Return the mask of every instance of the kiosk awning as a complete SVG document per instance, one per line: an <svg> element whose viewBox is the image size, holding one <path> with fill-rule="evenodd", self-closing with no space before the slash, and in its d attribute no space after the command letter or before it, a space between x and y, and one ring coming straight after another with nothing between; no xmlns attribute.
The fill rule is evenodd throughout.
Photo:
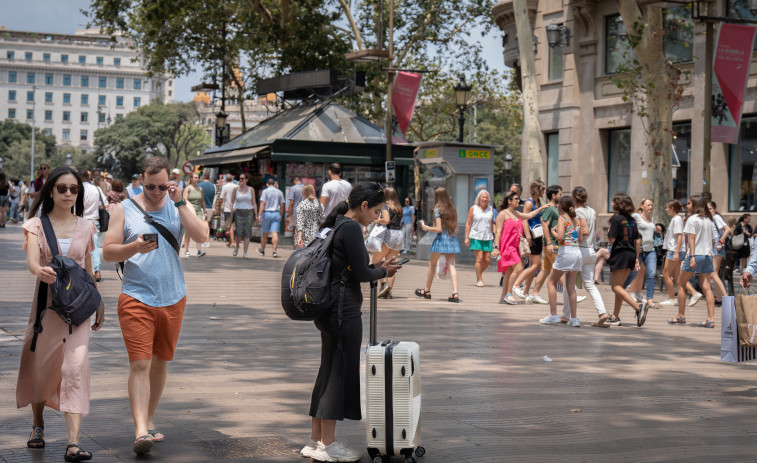
<svg viewBox="0 0 757 463"><path fill-rule="evenodd" d="M248 161L255 158L256 154L269 148L269 145L259 146L239 149L220 153L212 153L190 160L193 165L214 165L233 164Z"/></svg>

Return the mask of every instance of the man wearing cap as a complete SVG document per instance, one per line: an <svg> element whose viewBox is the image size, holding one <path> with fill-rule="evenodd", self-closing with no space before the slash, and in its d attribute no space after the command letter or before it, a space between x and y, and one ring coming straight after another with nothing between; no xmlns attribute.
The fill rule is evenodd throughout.
<svg viewBox="0 0 757 463"><path fill-rule="evenodd" d="M129 198L132 198L138 195L142 192L142 187L140 183L140 178L139 174L133 174L131 178L131 183L126 188L127 193Z"/></svg>
<svg viewBox="0 0 757 463"><path fill-rule="evenodd" d="M268 178L267 182L267 188L261 192L258 220L262 224L261 235L261 246L258 250L259 255L265 255L265 248L268 236L270 233L273 250L272 256L277 258L278 235L280 224L284 214L285 200L283 193L279 189L274 186L276 182L274 178Z"/></svg>
<svg viewBox="0 0 757 463"><path fill-rule="evenodd" d="M181 172L179 169L175 168L171 170L170 180L176 182L177 185L183 189L186 188L187 184L181 178Z"/></svg>

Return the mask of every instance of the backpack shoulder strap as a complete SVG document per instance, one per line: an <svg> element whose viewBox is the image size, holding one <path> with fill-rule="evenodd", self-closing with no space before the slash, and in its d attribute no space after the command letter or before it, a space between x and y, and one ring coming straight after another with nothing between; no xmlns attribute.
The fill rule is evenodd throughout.
<svg viewBox="0 0 757 463"><path fill-rule="evenodd" d="M166 239L171 246L176 252L178 255L180 252L180 247L178 242L176 238L169 230L162 225L156 221L148 214L144 210L133 198L129 198L133 205L144 215L145 221L157 229L160 234Z"/></svg>
<svg viewBox="0 0 757 463"><path fill-rule="evenodd" d="M40 217L42 225L46 240L51 251L53 256L59 255L59 249L56 236L49 217L45 214Z"/></svg>

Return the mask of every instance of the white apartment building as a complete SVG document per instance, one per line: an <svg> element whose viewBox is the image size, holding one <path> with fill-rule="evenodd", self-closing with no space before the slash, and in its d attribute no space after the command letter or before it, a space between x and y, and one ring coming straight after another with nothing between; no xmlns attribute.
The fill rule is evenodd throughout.
<svg viewBox="0 0 757 463"><path fill-rule="evenodd" d="M107 126L134 110L155 100L167 103L173 99L173 80L165 76L154 76L149 78L137 58L137 54L125 39L119 38L115 43L96 29L79 30L69 35L0 30L0 119L10 119L31 124L56 137L59 146L74 146L84 151L92 150L94 133L98 128Z"/></svg>

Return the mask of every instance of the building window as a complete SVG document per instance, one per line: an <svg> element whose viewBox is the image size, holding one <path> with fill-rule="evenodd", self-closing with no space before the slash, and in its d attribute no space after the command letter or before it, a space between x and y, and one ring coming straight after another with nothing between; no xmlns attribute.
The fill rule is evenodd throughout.
<svg viewBox="0 0 757 463"><path fill-rule="evenodd" d="M35 74L33 73L27 73L27 84L34 84L35 82Z"/></svg>
<svg viewBox="0 0 757 463"><path fill-rule="evenodd" d="M47 135L52 135L52 129L48 128L46 128L45 130L44 128L44 133Z"/></svg>
<svg viewBox="0 0 757 463"><path fill-rule="evenodd" d="M106 121L106 117L105 113L100 112L99 114L98 112L98 122L101 123L105 123Z"/></svg>
<svg viewBox="0 0 757 463"><path fill-rule="evenodd" d="M612 196L616 193L629 193L629 184L631 161L631 129L610 130L608 139L609 145L608 155L609 159L608 200L608 211L611 211L611 202Z"/></svg>
<svg viewBox="0 0 757 463"><path fill-rule="evenodd" d="M81 87L89 87L89 76L81 76L80 81Z"/></svg>
<svg viewBox="0 0 757 463"><path fill-rule="evenodd" d="M14 51L7 51L6 54L6 56L9 61L13 61L15 56L15 55Z"/></svg>
<svg viewBox="0 0 757 463"><path fill-rule="evenodd" d="M80 122L88 122L88 113L86 112L82 112L80 116Z"/></svg>
<svg viewBox="0 0 757 463"><path fill-rule="evenodd" d="M753 15L750 11L749 6L747 1L741 0L726 0L726 17L753 20L757 20L757 15ZM756 40L753 49L757 49L757 42Z"/></svg>
<svg viewBox="0 0 757 463"><path fill-rule="evenodd" d="M548 70L548 75L549 81L555 81L562 80L563 76L564 60L564 48L560 46L551 47L547 46L549 55Z"/></svg>
<svg viewBox="0 0 757 463"><path fill-rule="evenodd" d="M70 129L63 129L62 134L62 139L65 140L70 140Z"/></svg>
<svg viewBox="0 0 757 463"><path fill-rule="evenodd" d="M66 104L70 104L71 102L71 94L69 93L64 93L63 96L63 103Z"/></svg>
<svg viewBox="0 0 757 463"><path fill-rule="evenodd" d="M70 121L70 111L64 111L63 114L63 121Z"/></svg>
<svg viewBox="0 0 757 463"><path fill-rule="evenodd" d="M61 57L61 63L66 64L68 63L68 58L69 58L67 54L62 54Z"/></svg>
<svg viewBox="0 0 757 463"><path fill-rule="evenodd" d="M27 102L33 102L34 100L34 91L27 91L27 99L26 97Z"/></svg>
<svg viewBox="0 0 757 463"><path fill-rule="evenodd" d="M51 92L46 92L45 95L45 102L48 103L52 103L53 101L53 93Z"/></svg>
<svg viewBox="0 0 757 463"><path fill-rule="evenodd" d="M116 120L120 120L123 119L123 114L116 114Z"/></svg>
<svg viewBox="0 0 757 463"><path fill-rule="evenodd" d="M15 71L9 71L8 76L8 82L11 83L16 83L17 81L17 76Z"/></svg>
<svg viewBox="0 0 757 463"><path fill-rule="evenodd" d="M121 63L121 59L119 58L114 58L113 61L113 65L116 67L120 67Z"/></svg>
<svg viewBox="0 0 757 463"><path fill-rule="evenodd" d="M554 185L559 184L559 133L555 132L556 133L550 133L546 135L547 149L547 185Z"/></svg>
<svg viewBox="0 0 757 463"><path fill-rule="evenodd" d="M133 102L134 107L140 107L141 103L141 98L139 97L134 97Z"/></svg>
<svg viewBox="0 0 757 463"><path fill-rule="evenodd" d="M123 89L124 87L124 78L116 78L116 88L119 89Z"/></svg>
<svg viewBox="0 0 757 463"><path fill-rule="evenodd" d="M101 76L99 77L98 78L98 87L101 88L106 88L106 81L107 83L106 77Z"/></svg>
<svg viewBox="0 0 757 463"><path fill-rule="evenodd" d="M81 94L81 105L88 105L88 94Z"/></svg>
<svg viewBox="0 0 757 463"><path fill-rule="evenodd" d="M172 92L170 89L168 92L168 96L171 97L172 96Z"/></svg>
<svg viewBox="0 0 757 463"><path fill-rule="evenodd" d="M8 111L8 118L11 119L15 119L16 115L16 109L14 108L9 108Z"/></svg>
<svg viewBox="0 0 757 463"><path fill-rule="evenodd" d="M45 76L45 85L53 85L53 74L49 73L46 73Z"/></svg>
<svg viewBox="0 0 757 463"><path fill-rule="evenodd" d="M63 77L63 85L66 86L71 86L71 75L68 75L64 74Z"/></svg>
<svg viewBox="0 0 757 463"><path fill-rule="evenodd" d="M9 90L8 95L9 102L10 101L15 101L16 99L16 91L14 90Z"/></svg>
<svg viewBox="0 0 757 463"><path fill-rule="evenodd" d="M136 90L141 90L141 79L134 79L133 84L133 89Z"/></svg>
<svg viewBox="0 0 757 463"><path fill-rule="evenodd" d="M117 96L116 99L116 106L119 107L123 107L123 96Z"/></svg>
<svg viewBox="0 0 757 463"><path fill-rule="evenodd" d="M691 17L691 7L687 6L681 6L679 7L663 9L663 20L665 33L663 44L665 58L674 63L693 61L693 47L694 23Z"/></svg>
<svg viewBox="0 0 757 463"><path fill-rule="evenodd" d="M33 57L32 52L25 52L25 60L28 62L32 61Z"/></svg>
<svg viewBox="0 0 757 463"><path fill-rule="evenodd" d="M86 56L84 55L80 55L79 54L78 59L79 64L83 65L86 64Z"/></svg>
<svg viewBox="0 0 757 463"><path fill-rule="evenodd" d="M98 66L102 66L104 64L104 60L103 57L96 57L96 63Z"/></svg>
<svg viewBox="0 0 757 463"><path fill-rule="evenodd" d="M105 105L106 103L106 96L104 95L99 95L98 98L98 105Z"/></svg>
<svg viewBox="0 0 757 463"><path fill-rule="evenodd" d="M613 74L617 73L619 68L632 62L634 58L633 54L633 50L626 36L620 35L619 26L622 22L619 14L605 17L605 38L606 42L605 53L605 74Z"/></svg>
<svg viewBox="0 0 757 463"><path fill-rule="evenodd" d="M44 120L47 121L52 121L52 111L50 110L45 110L44 115Z"/></svg>
<svg viewBox="0 0 757 463"><path fill-rule="evenodd" d="M690 121L683 123L674 123L672 127L674 134L673 144L674 154L680 164L679 168L673 168L673 184L674 194L673 198L679 200L685 205L689 196L689 164L691 157L691 145L692 135Z"/></svg>
<svg viewBox="0 0 757 463"><path fill-rule="evenodd" d="M168 81L168 86L171 87L172 87L172 85L173 81L171 80Z"/></svg>
<svg viewBox="0 0 757 463"><path fill-rule="evenodd" d="M50 53L44 53L43 56L43 62L48 63L50 62L51 57Z"/></svg>
<svg viewBox="0 0 757 463"><path fill-rule="evenodd" d="M26 119L29 120L33 120L34 118L34 111L32 110L27 110L26 113Z"/></svg>
<svg viewBox="0 0 757 463"><path fill-rule="evenodd" d="M757 198L755 192L757 181L757 115L742 117L738 143L730 146L730 174L727 180L729 185L729 211L751 212L757 211Z"/></svg>
<svg viewBox="0 0 757 463"><path fill-rule="evenodd" d="M87 140L87 136L88 134L87 130L81 130L80 133L80 139L81 141L85 141Z"/></svg>

